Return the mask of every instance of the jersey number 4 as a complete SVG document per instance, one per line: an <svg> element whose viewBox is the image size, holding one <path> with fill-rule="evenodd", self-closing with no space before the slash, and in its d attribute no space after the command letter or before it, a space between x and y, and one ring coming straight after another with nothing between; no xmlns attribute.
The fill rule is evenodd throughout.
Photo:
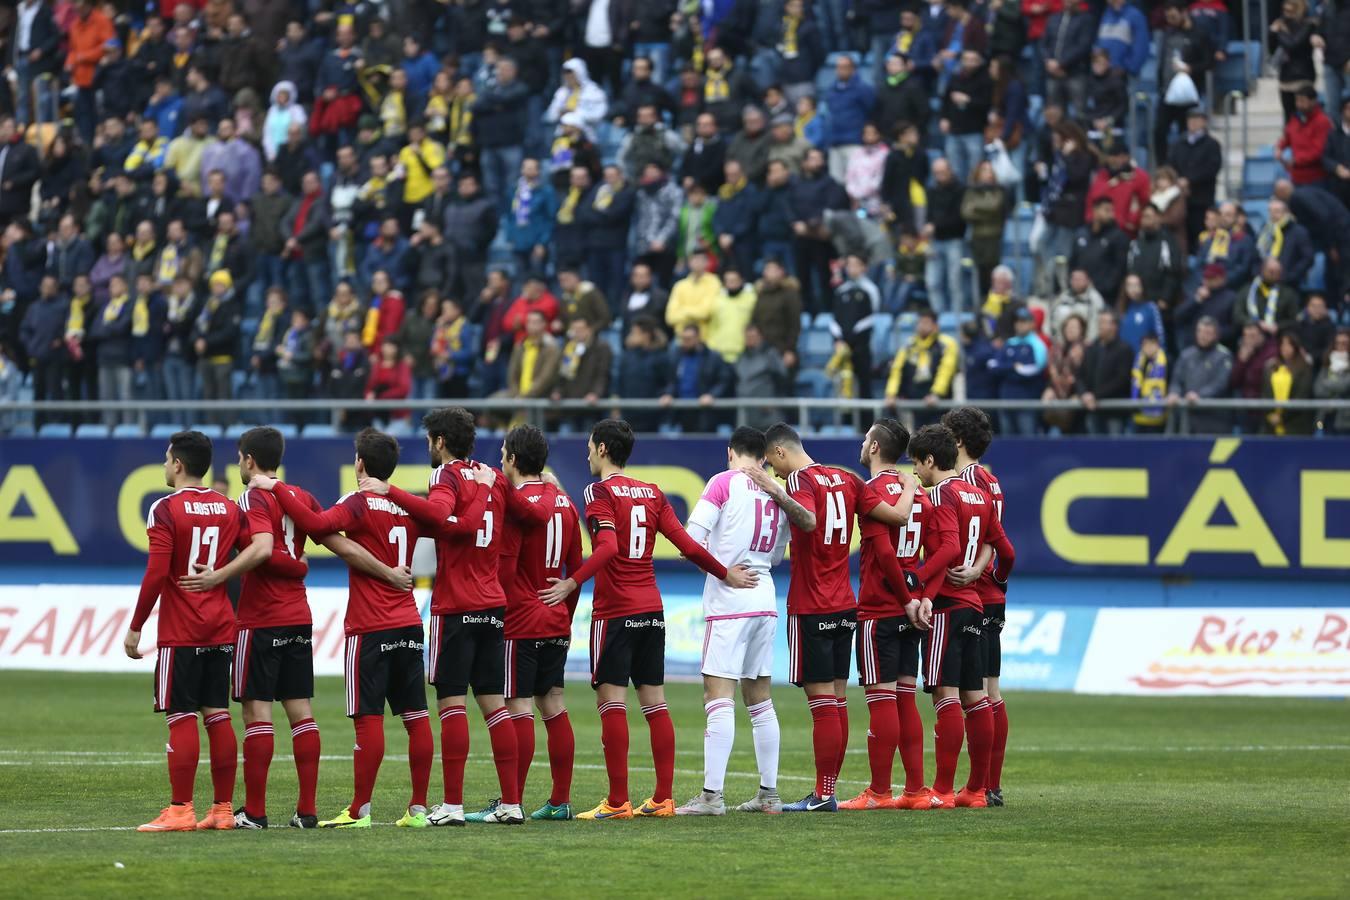
<svg viewBox="0 0 1350 900"><path fill-rule="evenodd" d="M848 523L846 513L845 496L840 492L828 492L825 494L826 506L824 545L849 544Z"/></svg>

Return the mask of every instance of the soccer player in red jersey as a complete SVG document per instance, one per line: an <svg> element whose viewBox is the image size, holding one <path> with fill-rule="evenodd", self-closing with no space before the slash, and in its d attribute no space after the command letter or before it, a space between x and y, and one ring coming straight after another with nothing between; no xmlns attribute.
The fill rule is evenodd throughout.
<svg viewBox="0 0 1350 900"><path fill-rule="evenodd" d="M267 780L274 749L272 702L280 701L290 723L294 757L299 783L299 796L290 825L299 828L317 828L315 798L321 744L319 730L312 713L313 679L312 619L304 584L306 534L285 514L270 493L249 489L237 501L247 520L239 540L241 553L219 569L196 566L196 573L179 578L179 585L189 591L208 591L239 575L243 581L238 608L232 686L234 700L241 703L244 721L243 764L246 800L234 816L236 828L267 829L266 802ZM238 440L239 473L245 486L257 474L275 478L284 453L285 439L276 428L258 427L245 432ZM350 539L335 533L316 539L353 567L404 589L411 586L410 569L387 567ZM274 555L302 569L298 574L279 572L268 562ZM290 489L314 512L322 511L316 499L294 485Z"/></svg>
<svg viewBox="0 0 1350 900"><path fill-rule="evenodd" d="M623 420L607 419L594 426L588 441L588 461L591 473L600 479L586 488L585 518L594 543L593 552L580 569L539 592L546 605L562 604L589 578L596 575L590 644L592 681L601 718L603 745L610 793L597 807L577 817L590 820L629 819L638 816L673 817L674 731L664 695L665 620L651 556L657 532L666 536L687 559L734 588L752 587L758 580L744 565L727 569L687 534L660 489L623 473L635 441L631 427ZM635 811L628 798L628 768L627 685L632 681L650 730L656 780L653 795Z"/></svg>
<svg viewBox="0 0 1350 900"><path fill-rule="evenodd" d="M1005 624L1006 608L1006 587L993 579L992 547L986 544L974 566L967 568L960 567L952 574L963 583L973 583L980 595L984 611L982 625L985 647L985 690L989 699L994 726L993 740L986 793L989 806L1004 806L1001 777L1009 730L1006 708L1000 689L1001 659L1001 634ZM954 434L958 451L957 468L963 479L982 488L991 498L995 515L1001 524L1005 499L998 477L979 463L992 441L992 425L984 411L976 407L963 407L945 413L941 422Z"/></svg>
<svg viewBox="0 0 1350 900"><path fill-rule="evenodd" d="M505 647L503 633L507 601L500 580L498 563L504 518L512 513L544 522L547 510L522 501L497 470L470 461L476 435L473 415L456 406L433 411L423 418L433 470L426 499L371 480L362 484L365 489L384 492L410 512L437 541L437 570L433 589L428 678L436 687L441 725L444 801L430 813L429 821L436 826L458 826L469 822L523 824L520 806L516 736L504 694ZM470 686L487 725L501 794L480 812L463 815L463 780L470 743L465 704Z"/></svg>
<svg viewBox="0 0 1350 900"><path fill-rule="evenodd" d="M993 722L984 688L985 657L981 633L982 603L975 588L956 584L943 574L925 583L918 619L931 621L931 629L924 642L924 689L933 692L938 718L935 733L937 772L933 788L942 808L987 806L984 790L993 738ZM935 517L949 521L954 513L963 565L973 565L985 543L991 544L999 555L994 577L1002 584L1014 565L1014 551L994 513L992 501L981 489L960 479L955 470L957 454L954 436L942 425L923 427L910 442L910 454L920 481L927 487ZM966 786L953 797L952 788L964 734L969 733L970 774Z"/></svg>
<svg viewBox="0 0 1350 900"><path fill-rule="evenodd" d="M427 827L426 797L434 749L427 713L423 657L425 641L421 617L411 587L395 587L354 567L349 572L349 597L344 625L346 637L345 660L346 712L353 719L356 736L353 760L354 792L352 801L332 819L318 823L321 828L368 828L371 824L371 798L384 753L384 704L401 717L406 731L412 792L406 813L395 823L401 827ZM329 510L314 512L300 491L260 473L251 479L250 488L271 491L285 515L307 534L321 536L341 531L389 568L405 568L422 530L406 510L388 498L364 491L350 492ZM355 467L358 478L389 479L397 466L400 446L394 438L369 427L357 434Z"/></svg>
<svg viewBox="0 0 1350 900"><path fill-rule="evenodd" d="M796 803L784 805L784 812L834 812L837 808L834 790L847 747L848 724L846 692L857 619L849 568L853 521L856 512L894 524L904 524L903 512L863 492L863 481L849 471L816 464L806 452L796 431L781 422L766 431L766 459L777 476L786 480L786 490L760 467L743 469L783 510L790 522L792 556L788 603L789 680L804 689L813 720L813 743L817 777L815 790Z"/></svg>
<svg viewBox="0 0 1350 900"><path fill-rule="evenodd" d="M554 580L577 572L581 565L580 514L569 497L544 480L542 473L550 449L544 436L535 426L523 425L510 430L502 444L502 470L520 499L548 513L542 525L528 518L509 515L503 535L499 571L508 602L505 620L505 696L516 732L519 787L522 795L535 746L534 708L540 709L546 729L553 788L547 801L529 816L532 820L571 820L570 791L576 743L564 701L564 675L574 613L580 592L574 591L562 604L544 605L538 594Z"/></svg>
<svg viewBox="0 0 1350 900"><path fill-rule="evenodd" d="M900 742L899 710L896 699L899 674L917 675L918 632L904 611L910 599L905 575L897 558L904 553L903 539L909 532L865 516L858 519L862 537L856 649L859 681L864 688L869 717L867 743L872 782L856 798L839 804L840 810L895 809L891 788L892 765ZM872 474L864 490L882 502L896 507L910 520L917 485L913 477L900 474L896 467L908 444L910 434L896 419L878 419L863 438L859 462Z"/></svg>
<svg viewBox="0 0 1350 900"><path fill-rule="evenodd" d="M212 462L212 444L202 432L184 431L171 436L164 458L165 483L175 491L151 504L147 520L150 553L137 602L123 646L130 659L141 659L141 631L157 601L162 600L158 622L154 698L154 711L165 713L169 732L167 751L172 803L154 820L137 828L142 832L230 829L234 827L232 804L238 750L228 711L230 663L236 619L223 586L202 594L180 589L174 574L191 574L193 563L213 565L218 555L235 545L244 514L224 496L202 485L202 480ZM198 823L193 810L193 788L200 752L197 713L203 716L209 741L214 802L208 815Z"/></svg>

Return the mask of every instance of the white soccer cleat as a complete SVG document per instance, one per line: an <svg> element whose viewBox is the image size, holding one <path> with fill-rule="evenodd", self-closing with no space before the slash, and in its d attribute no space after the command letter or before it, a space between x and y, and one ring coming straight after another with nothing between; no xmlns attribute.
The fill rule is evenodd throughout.
<svg viewBox="0 0 1350 900"><path fill-rule="evenodd" d="M725 802L721 791L711 792L704 790L674 811L677 816L718 816L725 815L727 811Z"/></svg>
<svg viewBox="0 0 1350 900"><path fill-rule="evenodd" d="M760 789L755 797L737 807L738 812L759 812L769 814L778 814L783 812L783 803L777 791Z"/></svg>
<svg viewBox="0 0 1350 900"><path fill-rule="evenodd" d="M482 822L486 824L522 825L524 821L524 815L520 804L513 804L499 803L496 807L482 817Z"/></svg>
<svg viewBox="0 0 1350 900"><path fill-rule="evenodd" d="M430 824L437 827L450 826L465 826L464 812L462 805L457 805L442 803L434 807L426 818Z"/></svg>

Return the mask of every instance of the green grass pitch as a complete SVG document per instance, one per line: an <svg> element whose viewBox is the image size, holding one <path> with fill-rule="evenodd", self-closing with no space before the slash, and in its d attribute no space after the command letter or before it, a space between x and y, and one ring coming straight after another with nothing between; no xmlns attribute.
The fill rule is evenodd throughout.
<svg viewBox="0 0 1350 900"><path fill-rule="evenodd" d="M128 828L153 817L167 800L163 721L150 713L150 677L9 672L0 674L0 867L5 895L205 895L290 896L321 891L340 897L423 895L769 896L1108 897L1181 896L1350 897L1345 851L1350 844L1350 721L1344 701L1102 698L1055 694L1012 694L1008 699L1012 731L1003 783L1006 809L753 816L602 823L528 823L521 828L479 827L409 831L381 826L365 832L301 832L282 827L262 832L145 835ZM338 679L319 679L316 714L324 735L318 811L328 816L349 799L351 727L341 714L342 689ZM796 799L812 787L809 719L801 693L785 687L774 694L784 734L780 787L785 799ZM593 805L605 792L598 722L589 688L575 683L567 688L579 751L572 799L579 809ZM698 686L679 684L668 689L678 737L676 799L681 802L701 786L702 709ZM373 803L377 822L393 822L407 798L406 738L397 720L388 719L387 753ZM296 790L285 729L279 727L268 801L273 822L287 822ZM851 701L850 751L839 793L851 797L867 779L865 705L860 695ZM748 798L757 784L748 721L738 709L738 734L726 790L731 803ZM474 722L465 794L471 808L497 791L480 719ZM635 701L630 704L634 800L651 789L649 748ZM542 725L526 808L544 800L549 778ZM210 797L204 738L198 797ZM432 772L432 801L440 792L439 760Z"/></svg>

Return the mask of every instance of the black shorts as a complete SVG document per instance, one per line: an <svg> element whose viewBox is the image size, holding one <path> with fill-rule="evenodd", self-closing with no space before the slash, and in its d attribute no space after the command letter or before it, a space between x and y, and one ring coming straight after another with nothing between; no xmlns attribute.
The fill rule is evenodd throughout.
<svg viewBox="0 0 1350 900"><path fill-rule="evenodd" d="M857 664L860 685L895 682L901 675L917 678L921 632L912 625L905 615L860 622L858 628L857 651Z"/></svg>
<svg viewBox="0 0 1350 900"><path fill-rule="evenodd" d="M427 680L435 686L438 698L466 696L469 687L479 696L503 694L505 643L503 637L505 606L475 611L432 616Z"/></svg>
<svg viewBox="0 0 1350 900"><path fill-rule="evenodd" d="M512 699L527 698L546 694L554 687L563 687L566 662L571 637L539 638L509 640L505 641L505 696Z"/></svg>
<svg viewBox="0 0 1350 900"><path fill-rule="evenodd" d="M196 712L202 708L228 709L230 686L230 670L234 647L233 643L207 646L180 646L159 648L156 665L154 687L154 708L155 712L174 713Z"/></svg>
<svg viewBox="0 0 1350 900"><path fill-rule="evenodd" d="M967 607L951 607L933 614L931 630L924 637L924 691L931 692L938 686L954 687L967 691L983 691L985 660L981 629L982 613Z"/></svg>
<svg viewBox="0 0 1350 900"><path fill-rule="evenodd" d="M347 636L345 659L346 712L349 717L365 715L383 715L386 702L394 715L427 709L423 655L425 644L423 627L419 625Z"/></svg>
<svg viewBox="0 0 1350 900"><path fill-rule="evenodd" d="M631 682L634 687L663 684L666 628L662 611L617 618L593 620L591 628L590 663L592 688L604 684L626 686Z"/></svg>
<svg viewBox="0 0 1350 900"><path fill-rule="evenodd" d="M313 698L314 692L312 625L298 625L276 628L240 629L235 642L232 692L234 701L256 700L269 702Z"/></svg>
<svg viewBox="0 0 1350 900"><path fill-rule="evenodd" d="M809 683L821 683L848 679L850 672L854 633L857 627L856 613L854 610L816 615L788 615L789 681L799 687Z"/></svg>
<svg viewBox="0 0 1350 900"><path fill-rule="evenodd" d="M1001 633L1005 624L1006 603L985 604L982 626L985 654L985 677L999 678L1001 670Z"/></svg>

